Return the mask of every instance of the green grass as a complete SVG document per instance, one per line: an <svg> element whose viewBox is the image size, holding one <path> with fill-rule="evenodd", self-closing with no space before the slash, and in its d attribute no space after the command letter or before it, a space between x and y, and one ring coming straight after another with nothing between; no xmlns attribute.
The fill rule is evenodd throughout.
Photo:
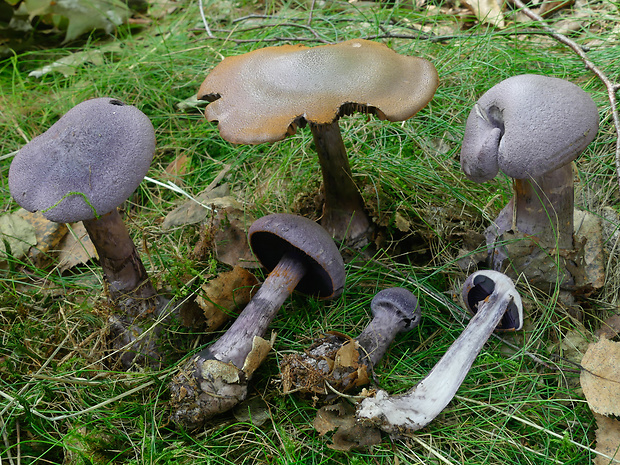
<svg viewBox="0 0 620 465"><path fill-rule="evenodd" d="M586 89L598 103L601 117L599 136L577 163L579 179L576 203L600 215L606 206L617 210L618 185L613 158L616 143L604 87L583 65L574 53L524 24L499 33L479 25L436 41L421 33L455 25L455 16L381 4L363 8L344 2L329 2L310 13L306 3L205 2L215 36L229 40L206 38L195 1L141 29L124 27L113 37L96 36L70 47L29 51L0 61L0 156L0 193L6 214L18 208L8 192L7 176L12 152L45 130L70 108L87 98L112 96L138 107L150 117L156 129L158 149L148 176L165 182L165 166L183 154L190 159L190 169L174 181L192 196L201 192L228 164L230 168L223 180L247 211L258 217L271 212L296 212L322 181L308 129L277 143L252 147L231 145L220 138L216 126L205 121L198 110L180 111L177 105L193 95L208 72L224 57L283 42L313 45L385 33L385 29L412 37L380 39L399 52L427 57L436 65L442 82L430 106L402 125L359 116L344 117L341 125L355 177L373 213L385 228L385 249L371 259L365 254L348 250L347 285L341 299L320 303L296 294L288 300L271 326L278 334L275 349L253 378L249 395L266 401L271 418L261 428L224 413L196 433L179 432L168 422L167 385L175 369L126 373L110 369L104 357L107 307L98 266L92 263L61 273L52 265L39 270L24 260L12 260L0 274L0 463L37 463L389 464L398 463L457 464L583 464L593 460L596 424L580 389L574 366L555 357L564 353L557 346L567 332L582 327L586 337L618 308L617 250L609 256L607 285L599 294L580 297L584 326L568 315L555 294L550 296L519 282L528 317L525 331L509 338L513 348L494 338L487 343L452 403L429 427L401 440L383 436L383 442L369 450L344 453L327 448L331 437L320 437L311 426L318 407L310 399L282 395L277 381L281 354L302 349L328 329L356 336L368 321L370 300L379 289L404 285L420 298L424 320L412 333L399 336L376 371L377 387L396 393L410 389L425 376L467 324L457 296L465 275L456 262L465 232L482 232L512 195L509 180L503 176L482 185L468 181L460 171L459 155L465 120L475 100L492 85L512 75L531 72L569 79ZM189 296L211 274L227 267L190 258L200 231L196 225L163 232L160 220L186 198L154 183L143 182L126 207L127 223L156 286L180 298ZM617 9L585 20L586 28L576 39L591 45L590 57L612 76L620 57L618 38L608 31L618 18ZM83 65L67 78L56 73L33 79L28 72L82 49L104 51L104 65ZM199 348L217 336L177 327L188 346ZM240 19L251 13L274 14L273 18ZM409 224L408 232L398 231L397 218ZM314 217L320 213L305 205L306 213Z"/></svg>

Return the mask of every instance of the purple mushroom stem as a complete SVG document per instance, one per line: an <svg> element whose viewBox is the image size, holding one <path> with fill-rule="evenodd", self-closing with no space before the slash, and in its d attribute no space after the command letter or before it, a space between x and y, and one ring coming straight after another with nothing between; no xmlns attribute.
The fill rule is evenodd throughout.
<svg viewBox="0 0 620 465"><path fill-rule="evenodd" d="M306 273L308 267L293 253L286 253L276 266L269 274L260 288L224 335L219 338L214 344L201 352L196 356L205 359L215 359L233 364L237 367L242 368L246 359L252 348L253 341L256 336L262 337L283 303L291 294Z"/></svg>
<svg viewBox="0 0 620 465"><path fill-rule="evenodd" d="M469 309L475 312L466 328L425 378L410 391L404 395L392 396L381 390L373 397L365 398L359 407L356 415L362 422L375 425L389 433L406 433L425 428L449 404L468 373L475 359L490 336L497 327L506 330L521 330L523 319L521 299L509 277L495 271L479 271L469 276L463 287L463 299Z"/></svg>
<svg viewBox="0 0 620 465"><path fill-rule="evenodd" d="M323 178L324 209L321 224L332 236L342 241L345 237L366 240L372 227L369 217L365 212L364 202L354 181L349 160L339 126L338 119L329 124L309 124L312 133Z"/></svg>
<svg viewBox="0 0 620 465"><path fill-rule="evenodd" d="M125 310L128 316L137 317L146 310L144 302L157 294L148 276L145 268L139 256L134 243L117 209L110 212L96 219L84 220L83 223L97 251L99 259L108 287L108 297L116 306Z"/></svg>
<svg viewBox="0 0 620 465"><path fill-rule="evenodd" d="M270 344L262 339L274 317L288 296L295 290L324 299L334 298L341 294L344 284L344 262L330 235L318 224L306 218L285 214L275 214L263 217L253 223L248 232L250 246L258 259L270 272L262 286L226 332L211 346L191 357L179 371L170 384L171 395L172 421L185 429L195 429L213 416L231 409L247 396L248 382L270 348Z"/></svg>
<svg viewBox="0 0 620 465"><path fill-rule="evenodd" d="M409 291L403 288L393 287L381 291L375 295L371 302L372 320L355 340L338 333L330 332L303 353L284 354L280 364L284 393L298 392L327 395L333 395L334 391L344 391L367 384L369 380L369 374L384 356L397 334L409 331L420 323L421 311L416 297Z"/></svg>
<svg viewBox="0 0 620 465"><path fill-rule="evenodd" d="M409 331L419 324L421 317L421 310L416 297L406 289L398 287L394 287L383 290L376 294L371 303L371 308L373 319L356 339L362 349L360 356L363 362L371 368L378 364L383 357L396 336L400 333Z"/></svg>
<svg viewBox="0 0 620 465"><path fill-rule="evenodd" d="M515 207L510 204L509 211L514 208L514 216L517 230L540 239L541 246L548 248L573 249L574 176L572 164L568 164L537 177L533 177L529 179L514 179L514 186L515 195L514 200Z"/></svg>

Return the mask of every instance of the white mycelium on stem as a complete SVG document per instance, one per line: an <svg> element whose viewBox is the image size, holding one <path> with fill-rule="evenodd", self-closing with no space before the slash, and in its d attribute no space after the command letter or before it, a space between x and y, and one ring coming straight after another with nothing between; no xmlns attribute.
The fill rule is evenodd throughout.
<svg viewBox="0 0 620 465"><path fill-rule="evenodd" d="M514 326L506 329L519 330L522 324L522 301L511 280L503 274L493 271L483 271L472 274L465 283L464 292L464 300L471 306L469 295L472 291L481 298L477 302L477 312L472 318L466 328L431 371L426 378L408 393L398 396L390 396L384 391L379 391L375 397L364 399L357 413L357 417L364 422L371 423L390 433L402 433L418 430L429 424L448 404L456 393L481 349L492 333L503 319L505 314L509 311L509 320L514 322Z"/></svg>

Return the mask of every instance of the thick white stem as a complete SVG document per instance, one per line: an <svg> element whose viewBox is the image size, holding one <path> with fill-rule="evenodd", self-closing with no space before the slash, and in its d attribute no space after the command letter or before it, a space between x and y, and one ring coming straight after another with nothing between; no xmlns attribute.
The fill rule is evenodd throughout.
<svg viewBox="0 0 620 465"><path fill-rule="evenodd" d="M454 396L483 346L500 321L510 303L520 299L510 280L506 278L505 280L496 280L494 292L478 305L478 311L472 318L466 328L431 371L426 378L406 394L398 396L390 396L384 391L379 391L375 398L368 398L363 401L356 416L363 421L370 422L391 433L400 433L418 430L429 424L448 404Z"/></svg>

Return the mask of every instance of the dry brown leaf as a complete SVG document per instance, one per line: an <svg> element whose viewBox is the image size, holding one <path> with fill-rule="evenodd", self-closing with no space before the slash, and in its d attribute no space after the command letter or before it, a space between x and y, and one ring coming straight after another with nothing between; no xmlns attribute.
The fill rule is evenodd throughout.
<svg viewBox="0 0 620 465"><path fill-rule="evenodd" d="M206 322L206 330L210 332L220 328L227 320L236 315L246 306L258 289L258 281L254 275L248 271L236 265L232 270L221 273L215 278L203 284L201 288L202 292L196 297L196 303L203 309Z"/></svg>
<svg viewBox="0 0 620 465"><path fill-rule="evenodd" d="M334 358L335 368L348 368L350 367L357 368L359 364L359 352L357 348L357 342L352 339L343 344L342 346L337 352Z"/></svg>
<svg viewBox="0 0 620 465"><path fill-rule="evenodd" d="M250 423L255 426L260 426L270 419L271 415L268 404L260 397L254 397L241 402L233 411L233 415L237 421Z"/></svg>
<svg viewBox="0 0 620 465"><path fill-rule="evenodd" d="M592 411L604 415L620 415L620 344L601 338L598 342L590 345L581 362L583 368L580 379L585 397Z"/></svg>
<svg viewBox="0 0 620 465"><path fill-rule="evenodd" d="M271 340L268 341L260 337L256 336L254 337L251 350L244 362L242 370L249 379L257 368L260 366L265 359L272 348L275 341L275 333L272 333Z"/></svg>
<svg viewBox="0 0 620 465"><path fill-rule="evenodd" d="M608 339L612 339L616 337L620 334L620 315L614 315L602 322L600 328L595 331L595 335L598 337L604 337Z"/></svg>
<svg viewBox="0 0 620 465"><path fill-rule="evenodd" d="M59 254L58 259L58 266L61 272L65 271L72 268L77 265L86 263L92 258L98 258L93 244L86 230L81 222L69 224L73 232L66 233L58 245Z"/></svg>
<svg viewBox="0 0 620 465"><path fill-rule="evenodd" d="M165 178L172 179L178 182L178 178L186 174L190 166L190 159L187 155L187 152L184 152L174 160L167 165L164 171L165 175Z"/></svg>
<svg viewBox="0 0 620 465"><path fill-rule="evenodd" d="M4 262L8 251L10 251L10 255L17 259L23 258L31 247L37 244L36 232L34 226L17 213L13 213L0 216L0 263Z"/></svg>
<svg viewBox="0 0 620 465"><path fill-rule="evenodd" d="M597 455L594 459L594 465L605 465L620 464L620 421L601 415L595 413L594 415L597 422L598 428L596 432L596 443L597 441L596 451L604 455Z"/></svg>
<svg viewBox="0 0 620 465"><path fill-rule="evenodd" d="M336 431L332 439L333 444L328 444L329 448L337 450L346 451L363 448L381 443L381 435L379 429L364 426L356 422L355 413L355 408L347 402L340 402L336 404L325 406L318 410L317 414L313 423L315 430L322 436L331 431Z"/></svg>
<svg viewBox="0 0 620 465"><path fill-rule="evenodd" d="M502 2L498 2L498 0L465 0L463 3L467 8L471 10L478 20L481 22L490 24L499 28L505 28L505 21L502 9Z"/></svg>
<svg viewBox="0 0 620 465"><path fill-rule="evenodd" d="M58 223L50 221L40 212L32 213L21 208L17 213L19 215L34 227L36 238L36 247L30 248L28 254L34 264L39 267L44 267L49 257L50 252L56 249L59 243L68 231L67 226L63 223Z"/></svg>

